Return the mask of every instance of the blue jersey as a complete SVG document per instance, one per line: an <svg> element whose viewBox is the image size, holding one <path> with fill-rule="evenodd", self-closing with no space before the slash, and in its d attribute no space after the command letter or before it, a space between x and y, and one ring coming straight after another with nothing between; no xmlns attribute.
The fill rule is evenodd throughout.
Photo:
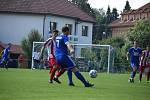
<svg viewBox="0 0 150 100"><path fill-rule="evenodd" d="M68 41L68 36L63 34L62 32L62 34L56 37L56 43L55 47L56 45L55 50L56 48L55 53L56 57L58 55L68 55L68 51L66 43L67 45Z"/></svg>
<svg viewBox="0 0 150 100"><path fill-rule="evenodd" d="M55 47L56 45L55 51L55 55L57 63L63 68L68 70L69 69L73 68L75 65L75 64L72 59L68 56L68 51L67 44L69 41L68 40L68 36L63 34L62 32L62 34L56 37L56 43Z"/></svg>
<svg viewBox="0 0 150 100"><path fill-rule="evenodd" d="M140 61L140 56L142 53L142 49L141 48L137 48L131 47L133 48L130 48L128 52L129 52L130 58L131 63L139 63Z"/></svg>
<svg viewBox="0 0 150 100"><path fill-rule="evenodd" d="M5 48L7 49L4 49L2 56L2 58L8 58L9 52L10 52L10 48Z"/></svg>

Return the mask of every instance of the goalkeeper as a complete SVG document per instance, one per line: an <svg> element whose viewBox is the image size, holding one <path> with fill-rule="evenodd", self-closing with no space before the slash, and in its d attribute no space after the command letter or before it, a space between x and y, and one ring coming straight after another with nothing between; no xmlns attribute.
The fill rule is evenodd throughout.
<svg viewBox="0 0 150 100"><path fill-rule="evenodd" d="M54 45L55 38L58 34L58 30L54 30L52 34L52 37L47 40L46 41L44 44L44 45L41 51L41 58L39 59L42 59L43 55L44 49L47 47L50 52L49 53L49 59L48 57L49 61L50 69L49 75L50 75L49 83L53 83L53 80L57 82L58 83L62 83L58 80L58 76L59 78L65 71L65 69L61 68L57 63L55 59L54 53L54 49L55 45L54 47L55 43ZM68 73L69 82L69 86L74 86L72 79L72 73L73 72L69 71L68 71L67 75ZM58 71L58 72L55 76L56 71Z"/></svg>

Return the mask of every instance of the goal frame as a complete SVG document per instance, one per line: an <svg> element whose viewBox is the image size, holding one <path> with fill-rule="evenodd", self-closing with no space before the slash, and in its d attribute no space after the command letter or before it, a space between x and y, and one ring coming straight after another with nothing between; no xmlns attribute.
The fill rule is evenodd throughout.
<svg viewBox="0 0 150 100"><path fill-rule="evenodd" d="M71 44L74 46L78 46L76 45L81 46L93 46L106 47L108 48L108 60L107 58L108 61L107 68L107 72L109 75L110 71L110 55L112 46L111 45L107 45L93 44ZM36 43L42 43L40 44L44 43L43 44L46 42L35 42L34 40L33 45L32 49L33 47L32 52L32 60L31 69L35 68L34 67L33 54L34 50L35 51L34 47Z"/></svg>

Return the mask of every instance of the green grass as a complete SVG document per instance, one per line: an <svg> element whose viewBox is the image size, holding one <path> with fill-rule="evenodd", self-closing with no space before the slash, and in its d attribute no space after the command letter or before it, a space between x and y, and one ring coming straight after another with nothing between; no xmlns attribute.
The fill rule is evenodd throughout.
<svg viewBox="0 0 150 100"><path fill-rule="evenodd" d="M74 75L73 74L73 79L76 86L74 87L69 87L67 84L67 77L66 72L60 79L62 83L63 84L52 83L54 84L49 84L48 81L49 77L48 74L48 70L39 70L19 69L7 69L9 70L4 69L0 69L0 100L148 100L149 97L150 99L150 82L149 84L145 82L145 78L143 78L143 82L142 83L138 83L138 74L137 76L134 84L132 83L128 83L127 80L129 76L128 74L111 74L99 73L97 78L93 79L88 76L88 73L83 73L84 75L89 81L94 83L96 85L92 88L85 88L80 81L76 79Z"/></svg>

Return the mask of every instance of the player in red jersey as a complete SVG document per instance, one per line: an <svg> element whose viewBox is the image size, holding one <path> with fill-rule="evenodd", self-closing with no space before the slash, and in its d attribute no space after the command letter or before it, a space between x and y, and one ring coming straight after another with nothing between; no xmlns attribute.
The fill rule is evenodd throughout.
<svg viewBox="0 0 150 100"><path fill-rule="evenodd" d="M149 83L149 78L150 78L150 46L148 46L146 47L146 50L143 51L142 53L141 61L140 61L140 68L139 68L139 81L141 83L142 80L142 74L143 74L144 70L146 71L147 81ZM146 69L146 70L145 69Z"/></svg>
<svg viewBox="0 0 150 100"><path fill-rule="evenodd" d="M54 40L55 42L55 38L58 34L58 32L57 30L53 31L52 36L52 37L47 40L46 41L41 51L42 53L41 54L43 55L43 52L46 47L50 47L47 49L50 50L49 53L49 64L50 70L49 74L50 76L49 83L53 83L53 80L57 82L58 83L62 83L58 80L58 76L59 78L65 71L65 69L61 68L60 67L57 63L55 59L54 52L54 44L55 46L54 42L55 44ZM72 72L70 71L68 71L68 74L71 74L71 78L69 78L69 84L70 86L74 86L72 79ZM57 70L57 74L55 76L55 74Z"/></svg>

